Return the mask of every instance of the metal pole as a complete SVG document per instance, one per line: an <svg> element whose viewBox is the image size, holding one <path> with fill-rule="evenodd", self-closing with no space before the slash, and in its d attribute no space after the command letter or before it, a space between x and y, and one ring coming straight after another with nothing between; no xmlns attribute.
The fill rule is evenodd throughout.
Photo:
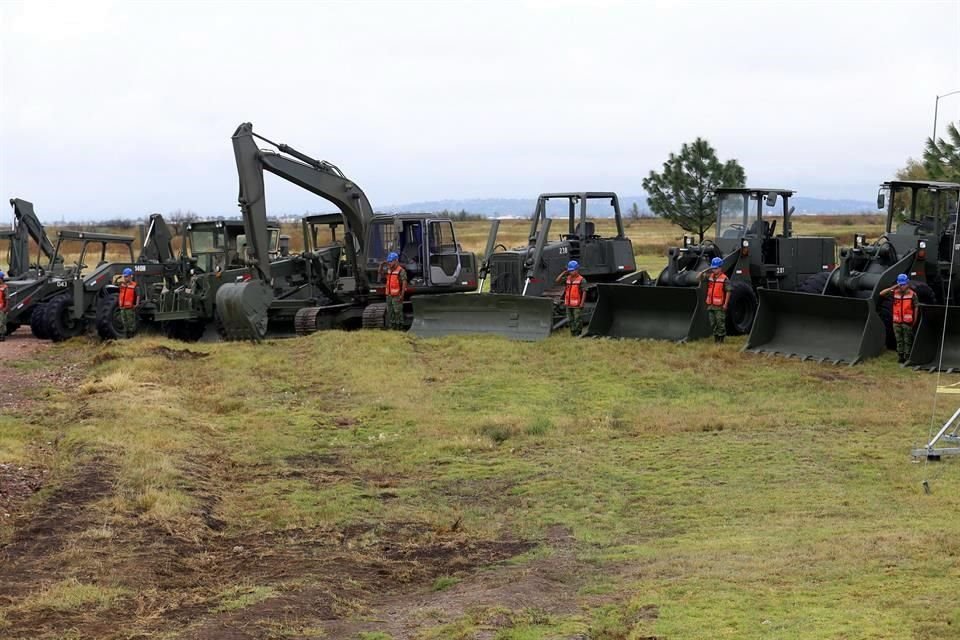
<svg viewBox="0 0 960 640"><path fill-rule="evenodd" d="M936 136L938 113L938 107L939 99L957 94L960 94L960 90L956 90L947 93L935 96L935 109L933 125L933 134L932 139L935 145L936 143Z"/></svg>
<svg viewBox="0 0 960 640"><path fill-rule="evenodd" d="M938 118L938 104L940 96L936 96L935 103L935 110L933 124L933 129L932 140L936 145L937 116Z"/></svg>

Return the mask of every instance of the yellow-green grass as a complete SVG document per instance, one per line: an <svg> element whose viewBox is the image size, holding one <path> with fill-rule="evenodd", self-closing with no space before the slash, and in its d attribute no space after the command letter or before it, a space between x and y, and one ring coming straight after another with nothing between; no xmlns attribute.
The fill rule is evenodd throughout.
<svg viewBox="0 0 960 640"><path fill-rule="evenodd" d="M27 420L29 426L2 430L0 457L22 460L32 443L59 441L58 475L67 477L71 463L95 454L116 472L111 495L93 505L103 522L136 520L187 538L202 529L200 495L214 494L225 535L237 537L285 530L339 530L362 524L419 522L440 531L454 526L473 539L516 538L541 542L550 555L549 531L558 526L571 531L578 574L591 574L585 585L570 577L578 608L532 619L519 613L501 638L550 638L579 633L608 638L942 638L960 626L960 606L954 603L960 545L956 463L912 464L908 450L928 437L935 377L898 368L891 354L852 369L757 357L739 352L742 337L723 345L552 338L525 345L494 338L417 339L386 332L324 333L305 338L246 344L189 345L204 357L161 358L156 347L184 347L155 337L102 346L80 340L54 347L54 354L95 361L85 382L51 400L59 420ZM269 597L278 584L226 584L207 609L225 611ZM486 622L467 613L459 620L423 626L419 638L471 637ZM85 549L130 553L114 535L78 535L64 562L78 561ZM96 579L160 609L165 603L139 595L137 581L104 563ZM456 586L441 577L422 586L438 594ZM934 477L929 497L920 488L925 477ZM954 409L944 398L937 419ZM35 594L17 606L39 607ZM76 591L88 583L69 583L62 588ZM537 562L536 551L517 563Z"/></svg>

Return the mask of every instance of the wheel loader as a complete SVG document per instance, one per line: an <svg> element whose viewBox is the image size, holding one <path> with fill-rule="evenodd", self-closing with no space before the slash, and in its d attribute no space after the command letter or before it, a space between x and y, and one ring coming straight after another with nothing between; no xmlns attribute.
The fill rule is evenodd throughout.
<svg viewBox="0 0 960 640"><path fill-rule="evenodd" d="M451 219L425 214L375 215L363 191L333 164L313 158L285 144L278 144L254 133L251 123L240 124L232 137L240 187L239 201L248 248L245 258L250 274L219 285L214 301L226 338L259 341L271 326L291 320L298 335L330 328L385 328L385 279L380 267L389 252L396 251L405 263L412 297L471 290L476 287L475 257L459 248ZM337 208L338 213L309 216L303 220L305 248L302 254L271 260L268 249L264 172L269 172L320 197ZM259 149L255 137L276 149ZM411 305L404 303L407 316Z"/></svg>
<svg viewBox="0 0 960 640"><path fill-rule="evenodd" d="M907 273L920 301L920 320L909 365L934 366L934 354L938 354L945 323L947 331L944 368L960 368L960 315L956 312L960 249L954 239L956 232L956 207L960 184L926 181L888 181L881 184L877 200L878 209L886 209L885 233L870 245L863 234L856 233L853 246L841 250L839 265L831 273L818 274L796 293L762 292L757 320L744 350L853 364L878 355L895 346L892 325L892 298L881 299L878 293L894 284L899 273Z"/></svg>
<svg viewBox="0 0 960 640"><path fill-rule="evenodd" d="M459 294L415 299L412 332L418 336L430 337L454 334L492 334L520 340L540 340L565 323L563 310L558 303L564 289L554 281L571 259L580 262L580 272L589 283L583 321L588 321L595 304L591 288L593 284L612 282L635 270L635 260L631 241L625 236L618 197L614 192L565 192L540 194L532 217L526 246L508 249L497 241L500 220L493 220L480 270L481 281L478 293L470 295ZM549 236L554 219L548 216L551 204L560 203L566 215L566 228L552 241ZM613 217L617 233L612 237L603 237L596 232L596 221L590 218L598 214ZM482 292L485 281L489 281L489 293Z"/></svg>
<svg viewBox="0 0 960 640"><path fill-rule="evenodd" d="M716 257L722 259L722 269L730 280L731 288L727 316L727 334L732 335L749 334L757 311L757 290L795 291L809 278L833 269L837 257L833 238L794 236L792 228L793 209L789 203L794 190L773 188L722 188L716 190L718 206L714 238L698 244L690 236L684 236L682 246L668 249L668 264L655 279L644 271L631 275L617 283L599 285L597 306L587 330L587 335L608 337L661 339L681 342L708 337L711 333L700 275ZM779 218L764 209L776 207L779 201Z"/></svg>

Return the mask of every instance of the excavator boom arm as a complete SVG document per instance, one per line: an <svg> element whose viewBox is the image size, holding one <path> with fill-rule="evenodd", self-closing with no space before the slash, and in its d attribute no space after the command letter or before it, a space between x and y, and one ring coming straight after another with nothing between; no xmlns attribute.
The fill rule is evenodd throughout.
<svg viewBox="0 0 960 640"><path fill-rule="evenodd" d="M48 261L52 261L55 254L55 249L46 234L44 227L36 216L32 203L18 198L14 198L9 201L14 210L16 234L13 241L22 249L18 253L18 259L24 264L19 264L15 267L23 272L29 269L29 254L27 237L32 238L37 244Z"/></svg>
<svg viewBox="0 0 960 640"><path fill-rule="evenodd" d="M366 257L365 234L373 217L372 207L362 190L330 164L314 160L286 145L275 145L279 150L298 158L294 159L277 152L261 150L255 142L251 123L241 124L233 135L233 141L240 184L239 200L248 241L251 244L258 269L269 280L268 236L263 171L267 171L312 193L337 206L343 216L347 231L354 239L346 245L349 254L357 246L355 272L359 286L366 287L365 261Z"/></svg>

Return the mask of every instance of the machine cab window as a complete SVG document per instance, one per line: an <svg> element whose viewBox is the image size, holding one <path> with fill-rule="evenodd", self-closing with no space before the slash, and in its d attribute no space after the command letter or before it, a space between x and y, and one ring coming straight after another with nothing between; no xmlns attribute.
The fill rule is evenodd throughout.
<svg viewBox="0 0 960 640"><path fill-rule="evenodd" d="M723 193L719 196L721 200L716 223L717 238L739 238L744 235L746 227L749 195L742 193Z"/></svg>

